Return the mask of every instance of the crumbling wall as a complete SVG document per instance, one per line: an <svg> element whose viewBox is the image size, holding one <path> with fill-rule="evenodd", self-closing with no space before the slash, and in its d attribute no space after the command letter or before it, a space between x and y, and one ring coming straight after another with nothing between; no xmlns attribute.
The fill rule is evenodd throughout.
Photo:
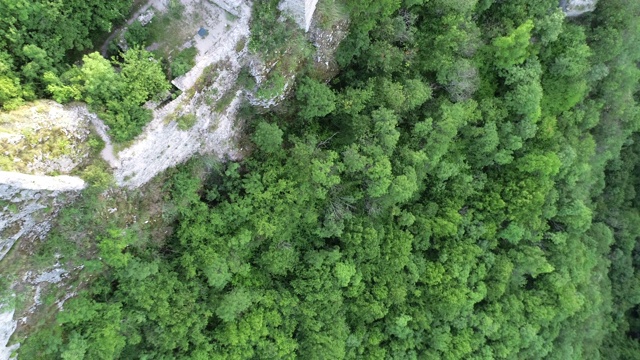
<svg viewBox="0 0 640 360"><path fill-rule="evenodd" d="M560 0L560 6L563 10L567 17L572 17L579 16L587 12L590 12L595 10L597 4L597 0Z"/></svg>
<svg viewBox="0 0 640 360"><path fill-rule="evenodd" d="M299 26L307 32L310 27L312 19L318 0L282 0L279 6L280 9L290 14Z"/></svg>
<svg viewBox="0 0 640 360"><path fill-rule="evenodd" d="M211 2L217 5L226 11L236 16L240 16L242 12L241 7L244 1L240 0L208 0Z"/></svg>

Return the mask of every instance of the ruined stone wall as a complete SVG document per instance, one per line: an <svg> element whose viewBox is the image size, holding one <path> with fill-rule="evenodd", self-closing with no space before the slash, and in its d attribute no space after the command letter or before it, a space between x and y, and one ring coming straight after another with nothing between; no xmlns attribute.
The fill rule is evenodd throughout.
<svg viewBox="0 0 640 360"><path fill-rule="evenodd" d="M597 4L597 0L560 0L560 6L568 17L572 17L579 16L587 12L590 12L595 10Z"/></svg>
<svg viewBox="0 0 640 360"><path fill-rule="evenodd" d="M283 0L279 6L280 9L290 14L299 26L305 30L305 32L309 30L314 12L317 4L318 0Z"/></svg>
<svg viewBox="0 0 640 360"><path fill-rule="evenodd" d="M240 16L241 15L241 11L240 7L242 6L243 1L241 0L208 0L211 2L217 5L223 9L236 16Z"/></svg>

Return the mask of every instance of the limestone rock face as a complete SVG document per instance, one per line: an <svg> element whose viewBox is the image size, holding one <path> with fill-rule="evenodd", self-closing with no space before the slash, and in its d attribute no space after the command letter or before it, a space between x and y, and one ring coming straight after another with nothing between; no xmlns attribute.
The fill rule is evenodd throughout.
<svg viewBox="0 0 640 360"><path fill-rule="evenodd" d="M235 81L241 68L240 61L246 53L246 47L237 46L247 41L250 34L249 25L251 8L242 1L238 1L240 15L227 29L215 30L213 26L209 26L210 33L205 39L196 44L198 51L195 61L196 65L186 74L174 80L174 84L185 91L175 99L153 111L154 118L145 128L142 134L136 138L130 146L115 155L115 162L107 160L114 169L114 177L118 185L130 188L137 188L168 168L175 166L187 160L196 154L215 154L221 159L241 159L241 151L235 147L234 139L238 128L235 123L241 92L237 90ZM181 129L178 125L179 118L189 114L195 115L197 120L194 125L187 129ZM217 108L216 103L223 101L223 96L231 99L224 108ZM211 15L222 12L217 8L211 10ZM230 3L236 3L231 0L225 0ZM219 16L224 17L223 12Z"/></svg>
<svg viewBox="0 0 640 360"><path fill-rule="evenodd" d="M75 197L85 186L84 181L80 178L68 176L41 176L0 171L0 261L5 256L18 239L27 240L42 239L52 227L51 220L55 218L59 210L65 205L71 202Z"/></svg>
<svg viewBox="0 0 640 360"><path fill-rule="evenodd" d="M560 5L567 17L572 17L579 16L587 12L590 12L596 9L597 0L561 0Z"/></svg>
<svg viewBox="0 0 640 360"><path fill-rule="evenodd" d="M0 360L8 360L10 357L13 350L17 349L18 345L7 347L8 342L12 334L17 326L17 321L13 319L14 311L6 306L0 306Z"/></svg>
<svg viewBox="0 0 640 360"><path fill-rule="evenodd" d="M90 152L89 140L90 126L85 105L61 105L52 101L37 101L10 112L0 112L0 261L20 238L29 241L43 238L51 227L51 223L60 208L70 202L86 184L80 178L68 176L47 176L51 174L67 174L84 162Z"/></svg>
<svg viewBox="0 0 640 360"><path fill-rule="evenodd" d="M86 141L90 133L84 105L61 105L52 101L42 100L27 105L13 111L0 113L0 170L21 172L35 175L56 174L63 174L68 173L84 160L88 156L90 148Z"/></svg>
<svg viewBox="0 0 640 360"><path fill-rule="evenodd" d="M282 0L279 6L280 10L284 11L290 14L294 19L299 26L305 30L305 32L309 30L314 12L317 4L319 0Z"/></svg>

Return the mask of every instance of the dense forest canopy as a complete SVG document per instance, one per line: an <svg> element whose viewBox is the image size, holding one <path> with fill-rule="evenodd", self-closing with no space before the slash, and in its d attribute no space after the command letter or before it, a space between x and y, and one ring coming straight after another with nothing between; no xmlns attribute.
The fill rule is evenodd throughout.
<svg viewBox="0 0 640 360"><path fill-rule="evenodd" d="M90 206L66 214L52 236L81 222L92 226L92 235L81 246L95 246L97 257L86 259L85 270L92 278L52 321L39 325L18 351L22 359L181 359L359 359L640 359L640 265L638 196L640 148L639 125L640 0L601 0L595 11L574 19L564 18L556 0L353 0L321 0L348 12L351 30L337 53L341 74L327 83L303 63L293 95L274 111L259 112L246 106L239 114L247 121L253 153L242 161L216 164L197 159L172 171L166 187L175 224L171 237L161 240L142 230L97 221ZM28 32L50 65L58 62L71 49L81 50L90 32L115 16L98 8L71 8L81 22L93 18L74 42L44 45L33 32ZM29 89L30 51L10 40L3 25L4 64L13 71L3 77L22 89ZM95 201L102 189L97 185L86 192L84 202ZM1 21L29 28L23 17L4 17ZM256 18L277 19L276 6L261 6L273 14Z"/></svg>

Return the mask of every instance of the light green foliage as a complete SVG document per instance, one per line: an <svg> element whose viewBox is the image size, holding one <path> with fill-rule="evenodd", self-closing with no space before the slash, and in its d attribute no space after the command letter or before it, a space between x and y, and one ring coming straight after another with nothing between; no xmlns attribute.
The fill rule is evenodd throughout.
<svg viewBox="0 0 640 360"><path fill-rule="evenodd" d="M43 95L46 85L42 78L44 73L48 71L59 74L70 64L78 60L82 52L93 47L92 41L105 32L111 31L113 22L122 20L131 5L132 0L119 0L110 2L107 7L102 1L91 0L87 1L64 0L54 4L44 1L11 0L2 2L0 6L0 90L0 105L7 109L16 107L24 100L32 100Z"/></svg>
<svg viewBox="0 0 640 360"><path fill-rule="evenodd" d="M495 65L500 68L508 68L523 63L529 55L528 51L530 42L531 32L534 26L534 24L530 19L516 28L507 36L499 37L493 40L492 44L495 49Z"/></svg>
<svg viewBox="0 0 640 360"><path fill-rule="evenodd" d="M80 175L86 181L98 189L105 189L109 186L113 185L114 181L112 175L106 170L99 165L92 164L88 166L84 169Z"/></svg>
<svg viewBox="0 0 640 360"><path fill-rule="evenodd" d="M261 122L257 124L255 132L253 136L253 140L256 145L263 151L267 153L273 153L279 150L281 147L283 139L283 132L276 124L272 124L265 122Z"/></svg>
<svg viewBox="0 0 640 360"><path fill-rule="evenodd" d="M216 310L216 315L226 322L234 321L239 315L250 307L252 302L250 294L245 290L241 289L237 289L224 296Z"/></svg>
<svg viewBox="0 0 640 360"><path fill-rule="evenodd" d="M326 85L310 78L304 77L296 90L296 99L301 102L300 116L304 119L311 119L324 116L332 112L335 108L335 103L336 99L335 95L330 88Z"/></svg>
<svg viewBox="0 0 640 360"><path fill-rule="evenodd" d="M59 77L51 72L44 73L44 80L47 84L47 90L57 100L63 102L82 99L92 106L101 116L109 128L110 133L116 142L121 142L129 140L138 135L144 125L150 121L152 116L150 111L141 107L147 100L160 100L171 87L163 72L159 62L148 51L137 48L132 48L122 55L123 62L114 64L120 67L119 73L109 61L96 52L84 56L82 66L69 69Z"/></svg>
<svg viewBox="0 0 640 360"><path fill-rule="evenodd" d="M548 45L548 44L557 40L563 29L565 15L561 9L557 8L555 11L539 20L539 21L535 23L535 31L539 34L541 43L544 45Z"/></svg>
<svg viewBox="0 0 640 360"><path fill-rule="evenodd" d="M119 92L123 91L122 83L118 77L115 70L107 59L103 58L99 53L95 52L83 57L83 65L81 68L82 79L84 82L82 89L84 93L84 100L89 104L100 103L105 104L114 97L119 96Z"/></svg>
<svg viewBox="0 0 640 360"><path fill-rule="evenodd" d="M404 109L408 111L413 110L418 107L424 103L432 97L432 90L430 86L424 83L418 79L410 79L405 82L404 89L406 101L405 100Z"/></svg>
<svg viewBox="0 0 640 360"><path fill-rule="evenodd" d="M153 57L151 53L140 49L131 49L123 54L123 60L120 75L125 86L125 91L128 94L126 100L139 104L151 99L156 100L170 88L170 84L168 83L162 70L159 61Z"/></svg>

